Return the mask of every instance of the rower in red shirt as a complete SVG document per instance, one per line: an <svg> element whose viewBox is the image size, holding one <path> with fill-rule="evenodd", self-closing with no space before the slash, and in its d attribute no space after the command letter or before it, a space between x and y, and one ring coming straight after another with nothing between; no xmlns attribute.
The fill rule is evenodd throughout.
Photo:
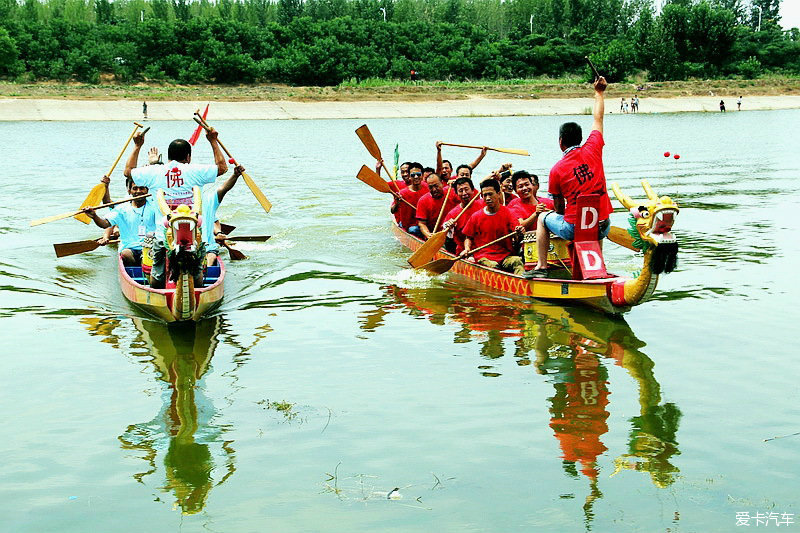
<svg viewBox="0 0 800 533"><path fill-rule="evenodd" d="M443 160L441 151L443 143L442 141L436 141L437 156L436 160L437 160L436 170L442 180L446 184L453 177L472 177L472 172L480 163L484 158L488 151L488 147L482 147L481 151L475 160L469 165L462 165L457 168L455 176L451 176L452 170L452 165L448 160ZM469 176L464 176L459 170L463 167L467 167L469 170Z"/></svg>
<svg viewBox="0 0 800 533"><path fill-rule="evenodd" d="M395 200L391 207L391 211L394 215L399 226L414 235L421 236L420 230L416 218L416 209L409 205L417 206L420 198L427 193L427 187L423 187L422 178L422 165L418 163L409 163L409 186L398 193L391 191L395 198ZM405 201L400 200L401 197Z"/></svg>
<svg viewBox="0 0 800 533"><path fill-rule="evenodd" d="M539 185L538 176L522 170L514 173L511 178L514 189L517 193L518 197L512 201L507 205L518 218L521 225L527 229L535 228L538 219L541 213L555 208L552 200L548 198L541 198L537 196Z"/></svg>
<svg viewBox="0 0 800 533"><path fill-rule="evenodd" d="M486 205L481 198L477 198L470 204L471 199L479 194L474 188L473 181L469 178L463 177L455 180L453 187L457 196L462 203L450 210L445 217L442 227L446 230L452 229L452 237L453 245L450 251L459 254L464 251L464 241L465 237L463 231L472 214L482 209ZM469 203L469 206L463 214L461 214L464 209Z"/></svg>
<svg viewBox="0 0 800 533"><path fill-rule="evenodd" d="M517 219L510 209L502 204L500 185L495 179L490 178L481 182L481 194L486 206L472 215L464 229L465 240L464 245L465 253L481 246L514 231L522 234L523 228L518 225ZM514 253L514 245L511 237L477 252L474 257L476 263L492 268L496 268L522 276L525 272L522 258Z"/></svg>
<svg viewBox="0 0 800 533"><path fill-rule="evenodd" d="M567 240L573 240L576 217L576 201L581 195L601 194L599 213L599 239L606 238L610 228L609 216L613 210L608 196L602 158L604 106L604 92L607 86L606 78L600 77L594 81L595 98L593 112L593 128L585 143L581 147L582 129L577 123L571 122L562 124L559 132L559 145L563 153L562 159L554 165L550 172L548 189L554 200L555 210L540 217L537 226L537 242L539 257L535 270L531 271L532 277L547 276L543 271L547 268L547 252L550 244L549 231Z"/></svg>
<svg viewBox="0 0 800 533"><path fill-rule="evenodd" d="M420 231L426 240L433 233L442 227L436 227L437 221L441 224L444 214L448 212L459 203L457 198L453 191L442 183L440 178L437 173L432 173L427 176L428 193L422 196L417 204L416 216ZM440 221L439 217L440 213L443 213Z"/></svg>

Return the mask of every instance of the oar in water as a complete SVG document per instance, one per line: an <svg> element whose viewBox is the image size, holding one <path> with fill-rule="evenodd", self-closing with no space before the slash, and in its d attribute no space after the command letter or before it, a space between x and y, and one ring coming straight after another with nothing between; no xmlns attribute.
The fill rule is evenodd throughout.
<svg viewBox="0 0 800 533"><path fill-rule="evenodd" d="M470 256L479 251L494 244L498 243L506 239L515 235L516 231L515 231L472 250L465 252L454 258L446 258L432 261L421 266L422 268L433 274L441 274L446 272L458 261Z"/></svg>
<svg viewBox="0 0 800 533"><path fill-rule="evenodd" d="M408 262L415 269L422 267L431 261L435 255L445 243L447 234L447 230L443 230L432 234L424 244L415 252L409 257ZM468 203L453 220L454 224L481 194L476 193Z"/></svg>
<svg viewBox="0 0 800 533"><path fill-rule="evenodd" d="M253 236L243 236L227 237L226 239L222 239L226 242L264 242L270 239L272 237L269 235L257 235Z"/></svg>
<svg viewBox="0 0 800 533"><path fill-rule="evenodd" d="M486 147L488 150L517 155L524 156L530 156L529 152L525 150L513 149L500 148ZM442 142L441 144L447 146L478 149L483 149L483 146L465 145L461 144L449 143Z"/></svg>
<svg viewBox="0 0 800 533"><path fill-rule="evenodd" d="M247 259L247 257L244 253L237 249L229 245L226 240L221 243L223 247L225 247L229 252L230 258L233 260L240 260Z"/></svg>
<svg viewBox="0 0 800 533"><path fill-rule="evenodd" d="M81 209L94 206L100 203L105 195L107 184L101 183L93 187L80 207ZM122 149L120 153L112 165L106 176L110 178L118 163L124 154L130 142L137 132L139 128L143 127L140 123L134 122L135 127ZM74 218L86 224L90 224L91 218L82 212L74 216ZM147 127L144 131L145 134L151 128Z"/></svg>
<svg viewBox="0 0 800 533"><path fill-rule="evenodd" d="M357 176L357 178L380 192L387 193L392 193L389 183L379 176L376 172L363 164ZM400 201L401 201L409 206L416 211L416 206L400 196Z"/></svg>
<svg viewBox="0 0 800 533"><path fill-rule="evenodd" d="M58 243L53 245L57 258L88 252L96 249L101 246L97 240L85 240L81 241L78 241L66 243ZM116 240L110 240L107 244L119 242Z"/></svg>
<svg viewBox="0 0 800 533"><path fill-rule="evenodd" d="M65 213L31 221L29 226L35 226L47 223L72 217L83 212L83 208L82 210ZM95 210L133 201L135 200L149 197L152 194L147 194L116 201L96 206L90 206Z"/></svg>
<svg viewBox="0 0 800 533"><path fill-rule="evenodd" d="M271 209L272 205L250 176L246 173L242 173L242 177L250 190L267 214ZM202 117L199 113L195 113L194 121L203 127L206 131L210 131L210 127L206 121ZM217 139L218 144L230 159L236 161L221 141Z"/></svg>

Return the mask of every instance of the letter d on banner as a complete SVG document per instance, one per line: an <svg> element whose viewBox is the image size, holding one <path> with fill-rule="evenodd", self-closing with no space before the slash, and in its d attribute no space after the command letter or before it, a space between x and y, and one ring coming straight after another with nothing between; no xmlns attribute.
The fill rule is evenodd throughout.
<svg viewBox="0 0 800 533"><path fill-rule="evenodd" d="M590 229L596 226L598 222L598 212L596 208L591 206L587 206L582 208L581 213L581 229Z"/></svg>

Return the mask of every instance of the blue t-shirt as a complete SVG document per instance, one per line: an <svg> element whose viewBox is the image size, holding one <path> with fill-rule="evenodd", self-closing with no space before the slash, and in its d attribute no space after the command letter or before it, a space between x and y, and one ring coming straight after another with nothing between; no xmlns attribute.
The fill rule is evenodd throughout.
<svg viewBox="0 0 800 533"><path fill-rule="evenodd" d="M201 229L202 235L202 239L206 244L206 252L218 252L219 248L219 244L214 240L214 224L217 218L216 213L219 206L219 200L216 186L209 186L204 189L202 197L202 224Z"/></svg>
<svg viewBox="0 0 800 533"><path fill-rule="evenodd" d="M167 203L171 205L187 204L191 205L193 199L192 187L197 186L202 187L207 184L213 183L216 179L218 170L216 165L187 164L170 161L166 164L149 165L132 169L131 176L136 185L147 187L155 194L158 189L164 189Z"/></svg>
<svg viewBox="0 0 800 533"><path fill-rule="evenodd" d="M156 211L151 204L146 203L141 207L136 207L131 203L127 203L116 208L106 215L106 219L109 223L118 227L120 232L120 250L128 248L131 249L141 249L144 236L150 232L155 232L156 228L156 222L159 217Z"/></svg>

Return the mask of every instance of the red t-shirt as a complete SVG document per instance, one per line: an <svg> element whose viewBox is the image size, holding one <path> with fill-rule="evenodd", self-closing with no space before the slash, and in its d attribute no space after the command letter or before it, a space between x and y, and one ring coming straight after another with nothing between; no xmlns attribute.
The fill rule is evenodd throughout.
<svg viewBox="0 0 800 533"><path fill-rule="evenodd" d="M456 254L460 254L464 249L464 241L465 237L463 232L472 214L484 208L485 204L482 198L477 198L463 214L457 220L453 229L453 238L456 244ZM463 206L459 205L449 211L444 218L444 221L450 220L456 218L462 210Z"/></svg>
<svg viewBox="0 0 800 533"><path fill-rule="evenodd" d="M463 231L464 236L472 238L472 249L488 243L513 231L519 225L517 219L508 207L500 206L499 210L492 215L487 214L485 209L481 209L471 216ZM490 260L499 262L514 252L511 237L477 252L474 256L477 259L486 258Z"/></svg>
<svg viewBox="0 0 800 533"><path fill-rule="evenodd" d="M394 200L400 204L395 214L395 219L404 229L408 230L409 228L418 224L416 218L416 211L403 201ZM401 189L400 196L413 205L418 206L420 198L427 194L427 188L420 187L419 191L414 191L409 188Z"/></svg>
<svg viewBox="0 0 800 533"><path fill-rule="evenodd" d="M505 201L504 205L508 206L513 200L518 199L518 195L514 193L506 192L502 191L501 194Z"/></svg>
<svg viewBox="0 0 800 533"><path fill-rule="evenodd" d="M576 220L576 201L579 196L590 194L601 194L599 213L600 222L607 219L613 210L608 196L602 158L602 150L604 143L602 135L598 130L593 130L583 145L568 151L552 168L549 175L549 192L553 195L560 195L564 197L566 204L564 220L569 223L574 224Z"/></svg>
<svg viewBox="0 0 800 533"><path fill-rule="evenodd" d="M507 205L514 215L522 219L526 219L532 215L535 212L537 204L529 204L522 202L521 198L516 198ZM537 202L545 205L545 207L551 210L554 209L553 199L536 197Z"/></svg>
<svg viewBox="0 0 800 533"><path fill-rule="evenodd" d="M436 200L428 193L421 197L417 205L416 219L425 221L428 228L432 233L443 204L446 200L447 204L444 208L444 213L437 229L441 229L441 225L444 220L444 215L460 203L454 192L451 192L450 187L444 187L444 192L443 196Z"/></svg>

